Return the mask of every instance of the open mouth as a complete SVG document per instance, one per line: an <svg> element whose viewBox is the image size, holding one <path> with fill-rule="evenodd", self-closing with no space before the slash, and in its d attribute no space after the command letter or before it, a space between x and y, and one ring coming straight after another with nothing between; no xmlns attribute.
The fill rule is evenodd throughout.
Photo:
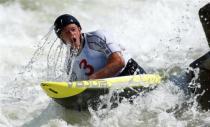
<svg viewBox="0 0 210 127"><path fill-rule="evenodd" d="M73 38L73 42L76 42L76 38Z"/></svg>

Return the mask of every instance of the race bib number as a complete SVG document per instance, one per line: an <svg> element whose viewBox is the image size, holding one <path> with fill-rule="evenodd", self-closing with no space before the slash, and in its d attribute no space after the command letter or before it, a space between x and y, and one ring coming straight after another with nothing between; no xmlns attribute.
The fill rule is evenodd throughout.
<svg viewBox="0 0 210 127"><path fill-rule="evenodd" d="M86 73L84 73L88 76L89 76L94 73L94 69L92 65L88 64L86 59L82 59L79 65L80 69L84 69Z"/></svg>

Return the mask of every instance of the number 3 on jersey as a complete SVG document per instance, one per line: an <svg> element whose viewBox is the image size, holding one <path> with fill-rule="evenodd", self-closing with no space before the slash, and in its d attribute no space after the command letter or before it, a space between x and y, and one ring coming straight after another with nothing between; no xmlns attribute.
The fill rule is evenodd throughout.
<svg viewBox="0 0 210 127"><path fill-rule="evenodd" d="M88 76L89 76L94 73L94 69L92 65L88 64L86 59L82 59L80 62L79 66L80 68L85 70L86 72L85 74ZM87 72L87 71L88 71L89 72Z"/></svg>

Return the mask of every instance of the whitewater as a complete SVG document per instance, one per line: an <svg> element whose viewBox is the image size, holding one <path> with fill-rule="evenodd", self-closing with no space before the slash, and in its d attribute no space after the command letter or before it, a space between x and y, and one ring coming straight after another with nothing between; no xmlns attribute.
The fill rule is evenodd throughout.
<svg viewBox="0 0 210 127"><path fill-rule="evenodd" d="M87 32L99 29L104 29L112 33L115 38L117 39L148 73L160 73L166 77L171 74L177 73L184 69L193 61L209 51L209 47L198 16L198 10L203 6L208 3L208 0L87 0L35 0L0 0L0 26L1 30L0 39L0 117L0 127L78 127L82 126L87 127L125 127L129 126L136 127L203 127L210 126L210 111L203 111L198 108L194 98L187 98L181 89L169 81L163 81L158 88L135 99L133 106L126 102L121 103L116 109L103 109L95 111L90 108L86 111L81 112L72 110L68 110L56 103L43 92L40 86L41 81L52 79L54 76L58 76L61 72L47 72L46 67L51 67L56 58L57 50L61 44L52 31L52 26L56 17L65 13L71 14L78 18L82 26L82 31ZM195 102L192 106L182 109L177 108L185 102ZM62 68L60 65L65 61L59 57L57 67ZM50 51L53 42L56 46ZM48 66L47 61L53 61ZM50 52L51 56L46 56ZM61 54L66 51L61 51ZM42 44L46 42L44 46Z"/></svg>

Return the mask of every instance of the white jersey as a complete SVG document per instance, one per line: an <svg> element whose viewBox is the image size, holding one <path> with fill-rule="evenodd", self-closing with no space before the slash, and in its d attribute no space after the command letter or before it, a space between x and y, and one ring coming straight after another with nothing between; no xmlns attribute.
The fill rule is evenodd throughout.
<svg viewBox="0 0 210 127"><path fill-rule="evenodd" d="M79 55L74 58L73 63L74 61L71 72L70 69L70 65L67 69L69 73L70 72L72 73L68 75L71 75L70 81L87 80L90 75L98 71L104 67L105 67L106 64L109 56L113 53L116 52L120 52L124 55L123 56L126 64L128 60L128 56L125 56L124 52L125 48L124 50L120 45L113 41L112 40L108 34L104 31L93 31L95 32L84 33L83 36L84 37L83 42L83 48ZM117 73L118 75L124 68Z"/></svg>

